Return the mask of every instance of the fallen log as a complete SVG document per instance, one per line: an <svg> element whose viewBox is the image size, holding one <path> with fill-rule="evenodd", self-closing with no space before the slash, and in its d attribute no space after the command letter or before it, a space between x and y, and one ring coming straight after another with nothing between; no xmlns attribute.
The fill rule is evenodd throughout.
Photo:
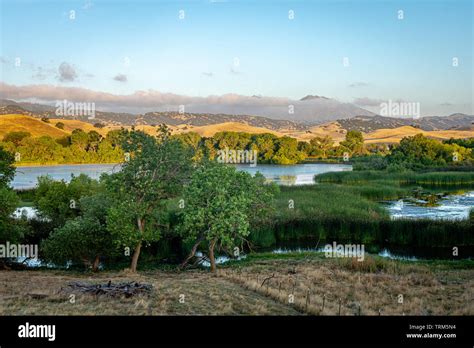
<svg viewBox="0 0 474 348"><path fill-rule="evenodd" d="M154 287L150 284L142 284L135 282L127 282L114 284L110 281L105 284L95 284L76 282L69 283L66 288L62 288L61 291L69 293L79 292L98 296L102 295L110 297L118 297L123 296L128 298L133 296L152 293L151 292Z"/></svg>

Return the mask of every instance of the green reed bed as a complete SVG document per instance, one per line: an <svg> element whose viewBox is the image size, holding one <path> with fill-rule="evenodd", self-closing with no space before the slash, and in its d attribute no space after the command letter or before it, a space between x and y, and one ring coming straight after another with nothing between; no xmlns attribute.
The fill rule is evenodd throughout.
<svg viewBox="0 0 474 348"><path fill-rule="evenodd" d="M382 171L354 171L350 172L335 172L319 174L315 176L315 181L319 183L355 184L368 183L373 183L397 185L414 185L445 186L465 186L474 185L474 172L440 172L418 173L413 172L393 173Z"/></svg>
<svg viewBox="0 0 474 348"><path fill-rule="evenodd" d="M330 241L385 245L392 245L418 247L437 247L470 246L474 245L474 226L473 219L458 221L419 219L421 220L403 219L392 220L384 207L374 201L404 196L409 190L382 184L373 183L361 185L345 185L321 184L304 186L282 187L276 198L276 208L272 222L252 231L249 239L258 247L266 248L279 245L315 247L319 242Z"/></svg>

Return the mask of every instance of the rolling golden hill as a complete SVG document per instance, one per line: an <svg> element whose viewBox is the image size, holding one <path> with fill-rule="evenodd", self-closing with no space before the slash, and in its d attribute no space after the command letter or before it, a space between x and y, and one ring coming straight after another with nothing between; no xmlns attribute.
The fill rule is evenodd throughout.
<svg viewBox="0 0 474 348"><path fill-rule="evenodd" d="M23 115L2 115L0 118L0 138L3 138L4 135L10 132L16 131L20 131L29 132L33 137L37 137L45 135L48 135L54 138L59 138L69 134L70 132L63 130L59 129L54 126L56 122L46 123L40 119L29 116Z"/></svg>
<svg viewBox="0 0 474 348"><path fill-rule="evenodd" d="M436 139L443 140L453 138L465 138L474 137L474 130L465 130L467 131L456 130L425 131L420 129L409 126L405 126L392 129L380 129L373 132L368 133L364 135L365 141L367 143L398 143L403 137L412 136L420 133L428 137Z"/></svg>
<svg viewBox="0 0 474 348"><path fill-rule="evenodd" d="M175 133L195 132L204 137L211 137L216 133L225 131L244 132L254 134L270 133L280 137L288 134L271 130L264 128L251 126L247 124L235 122L227 122L216 124L196 127L190 126L184 127L187 129L176 127L175 129Z"/></svg>
<svg viewBox="0 0 474 348"><path fill-rule="evenodd" d="M317 136L321 137L328 135L334 139L336 143L343 140L347 131L337 122L332 122L312 127L304 131L284 130L276 131L265 128L252 126L244 123L234 122L226 122L222 123L203 126L180 125L176 126L168 126L173 134L179 134L189 132L195 132L204 137L210 137L218 132L227 131L244 132L253 134L270 133L280 137L283 136L289 136L297 139L300 141L308 141ZM116 125L97 128L89 123L77 120L51 119L49 123L44 122L40 119L25 115L18 114L0 115L0 140L6 134L13 131L22 131L29 132L34 137L48 135L54 138L59 138L70 134L75 129L81 129L87 132L94 130L105 136L111 130L122 128ZM368 133L364 134L365 143L398 143L403 137L412 136L420 133L426 136L440 140L452 138L463 138L474 137L474 129L461 131L457 130L425 131L409 126L405 126L391 129L381 129ZM155 135L158 128L146 125L135 126L135 128L150 134ZM64 123L64 130L60 129L55 126L58 121Z"/></svg>

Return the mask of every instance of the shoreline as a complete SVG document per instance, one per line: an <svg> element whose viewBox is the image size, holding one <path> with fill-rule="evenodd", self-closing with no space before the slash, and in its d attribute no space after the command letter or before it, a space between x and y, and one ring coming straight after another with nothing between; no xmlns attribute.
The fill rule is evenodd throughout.
<svg viewBox="0 0 474 348"><path fill-rule="evenodd" d="M50 163L46 164L34 163L28 164L14 165L15 168L36 167L49 167L70 166L74 166L97 165L119 165L124 162L110 162L106 163ZM314 164L345 165L349 166L353 164L350 162L320 161L308 161L306 160L300 163L290 164L284 164L264 163L256 164L259 165L265 165L279 167L291 167L301 165ZM238 166L241 163L237 163Z"/></svg>
<svg viewBox="0 0 474 348"><path fill-rule="evenodd" d="M70 163L64 164L66 163L50 164L41 164L35 163L29 164L15 165L15 168L19 168L38 167L49 167L70 166L75 166L96 165L114 165L121 164L121 162L117 162L115 163Z"/></svg>

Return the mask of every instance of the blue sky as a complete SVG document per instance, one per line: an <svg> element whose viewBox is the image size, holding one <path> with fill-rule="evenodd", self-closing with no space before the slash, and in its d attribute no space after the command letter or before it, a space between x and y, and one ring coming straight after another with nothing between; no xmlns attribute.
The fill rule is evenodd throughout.
<svg viewBox="0 0 474 348"><path fill-rule="evenodd" d="M458 111L472 114L473 74L473 8L471 0L421 1L218 1L21 1L1 0L1 81L9 85L22 86L36 84L83 88L115 94L131 94L138 90L154 90L192 96L220 95L228 93L282 97L298 99L308 94L322 95L347 102L398 99L423 103L426 114L447 114ZM64 62L74 73L62 79L57 68ZM21 58L21 66L14 66L15 57ZM453 57L458 58L459 66L453 67ZM75 10L75 19L68 18L71 10ZM289 10L294 10L294 19L289 19ZM398 10L403 10L403 19L398 19ZM344 57L348 58L349 66L343 66ZM184 10L184 19L179 18L180 10ZM113 79L122 74L122 81Z"/></svg>

